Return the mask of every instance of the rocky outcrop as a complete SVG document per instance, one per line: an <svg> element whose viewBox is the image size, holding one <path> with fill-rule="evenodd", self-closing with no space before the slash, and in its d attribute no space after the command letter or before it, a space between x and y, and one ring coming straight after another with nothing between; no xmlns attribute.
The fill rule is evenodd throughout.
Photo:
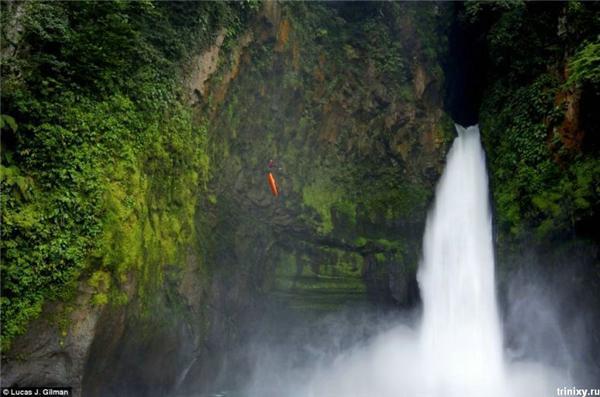
<svg viewBox="0 0 600 397"><path fill-rule="evenodd" d="M42 317L34 321L30 327L29 332L15 340L9 353L4 355L2 366L2 386L15 385L26 386L30 385L59 386L72 387L75 395L81 395L81 384L90 346L95 337L97 325L101 310L91 305L91 297L94 291L89 286L81 284L75 301L68 304L49 304Z"/></svg>
<svg viewBox="0 0 600 397"><path fill-rule="evenodd" d="M222 30L218 33L213 45L206 51L194 57L191 63L192 67L192 71L190 73L191 79L188 83L188 90L191 91L190 98L191 103L194 103L198 99L203 97L207 94L207 90L205 84L208 79L217 69L219 60L220 60L219 56L226 32Z"/></svg>
<svg viewBox="0 0 600 397"><path fill-rule="evenodd" d="M139 300L135 299L125 307L110 307L104 310L98 321L96 332L87 357L82 385L84 396L119 396L134 395L157 396L167 395L176 391L182 375L191 362L201 359L207 359L203 346L209 321L207 308L206 282L200 278L202 273L196 255L189 254L183 267L173 265L167 266L162 288L152 291L153 296L145 309ZM144 314L143 309L151 311Z"/></svg>

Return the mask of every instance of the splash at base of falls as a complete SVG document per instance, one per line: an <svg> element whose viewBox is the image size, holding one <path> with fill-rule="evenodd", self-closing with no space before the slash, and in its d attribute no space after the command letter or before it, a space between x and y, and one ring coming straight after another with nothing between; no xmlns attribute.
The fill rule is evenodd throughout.
<svg viewBox="0 0 600 397"><path fill-rule="evenodd" d="M554 395L557 387L570 384L562 371L535 363L521 363L507 364L502 378L492 380L489 384L469 383L473 376L465 371L465 367L459 364L452 371L456 377L449 383L435 383L429 375L437 363L428 361L420 349L420 335L412 329L400 326L376 338L372 343L339 356L331 363L314 370L313 375L304 385L300 384L287 388L286 396L301 397L333 396L340 395L352 397L378 396L383 397L404 396L420 396L424 397L445 396L473 397L478 396L508 396L515 397L548 396ZM261 391L253 389L252 397L261 395ZM275 393L263 395L278 395Z"/></svg>

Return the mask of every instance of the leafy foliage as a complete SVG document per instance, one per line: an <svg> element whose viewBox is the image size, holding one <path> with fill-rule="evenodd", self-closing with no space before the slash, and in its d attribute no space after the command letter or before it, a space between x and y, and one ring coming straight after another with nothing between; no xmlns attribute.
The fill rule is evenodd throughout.
<svg viewBox="0 0 600 397"><path fill-rule="evenodd" d="M574 85L586 83L594 84L596 87L600 87L600 43L588 43L578 52L572 57L569 63L569 75L567 83Z"/></svg>
<svg viewBox="0 0 600 397"><path fill-rule="evenodd" d="M532 233L540 241L572 235L580 224L586 223L595 216L599 203L600 163L593 147L578 151L565 145L563 126L567 111L565 102L560 99L573 94L568 92L574 85L591 87L598 82L598 46L594 42L598 29L598 5L570 2L544 7L522 3L504 4L500 7L479 3L471 10L472 16L487 12L496 15L488 36L491 84L486 93L481 112L481 123L490 161L491 179L498 220L502 232L501 237L525 239ZM568 64L568 81L561 75Z"/></svg>
<svg viewBox="0 0 600 397"><path fill-rule="evenodd" d="M205 183L209 173L205 126L195 124L177 88L180 65L188 55L209 44L220 26L240 26L248 17L249 3L240 4L192 2L116 2L24 2L15 14L21 26L13 56L2 58L2 169L2 350L8 348L12 339L25 330L28 322L39 315L44 302L49 299L69 299L79 279L90 275L89 284L96 289L93 304L122 303L127 299L120 289L132 269L139 272L141 298L161 279L161 264L180 262L181 249L193 236L192 221L198 189Z"/></svg>

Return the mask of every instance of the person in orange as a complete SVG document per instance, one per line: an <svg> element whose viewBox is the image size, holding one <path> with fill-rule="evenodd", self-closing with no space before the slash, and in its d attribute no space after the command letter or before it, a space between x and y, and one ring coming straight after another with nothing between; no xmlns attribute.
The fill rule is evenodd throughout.
<svg viewBox="0 0 600 397"><path fill-rule="evenodd" d="M275 180L272 170L274 166L274 162L271 158L268 163L266 173L267 171L267 180L271 191L273 195L273 196L278 197L280 192L279 193L279 188Z"/></svg>

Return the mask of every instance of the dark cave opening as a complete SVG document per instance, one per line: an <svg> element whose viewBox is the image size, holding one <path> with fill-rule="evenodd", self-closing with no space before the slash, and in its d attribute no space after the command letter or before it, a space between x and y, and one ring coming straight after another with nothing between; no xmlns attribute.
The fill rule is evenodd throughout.
<svg viewBox="0 0 600 397"><path fill-rule="evenodd" d="M473 22L467 21L464 15L464 3L455 3L452 11L454 15L447 32L448 42L448 54L442 62L446 78L445 83L445 90L444 105L454 121L460 125L467 126L478 123L478 114L486 83L486 72L488 68L488 51L486 43L486 34L492 22L490 14Z"/></svg>

